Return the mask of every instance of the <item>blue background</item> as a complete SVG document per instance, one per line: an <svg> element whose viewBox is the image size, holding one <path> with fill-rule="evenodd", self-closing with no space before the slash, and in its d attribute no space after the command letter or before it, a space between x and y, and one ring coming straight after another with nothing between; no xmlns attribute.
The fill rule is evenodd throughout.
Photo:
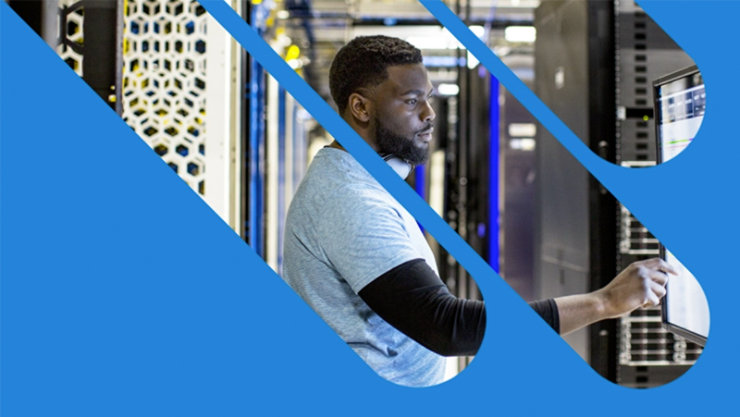
<svg viewBox="0 0 740 417"><path fill-rule="evenodd" d="M458 377L440 386L425 389L401 388L378 377L135 135L4 3L0 4L0 292L2 415L176 415L397 414L408 413L432 415L472 412L502 415L548 413L571 415L665 412L681 415L734 409L736 391L738 327L733 308L739 287L734 262L738 249L736 182L739 178L736 103L738 57L732 54L739 34L740 1L653 1L640 4L698 63L707 85L707 113L696 142L677 158L658 168L629 171L576 155L659 238L698 276L709 300L712 317L711 337L701 358L686 375L662 387L642 391L616 386L598 376L492 272L486 272L464 244L447 233L410 195L412 190L394 182L366 149L345 138L355 154L420 220L473 273L487 300L489 324L484 344L472 365ZM309 108L320 121L334 130L333 120L323 109ZM288 90L292 80L279 78Z"/></svg>

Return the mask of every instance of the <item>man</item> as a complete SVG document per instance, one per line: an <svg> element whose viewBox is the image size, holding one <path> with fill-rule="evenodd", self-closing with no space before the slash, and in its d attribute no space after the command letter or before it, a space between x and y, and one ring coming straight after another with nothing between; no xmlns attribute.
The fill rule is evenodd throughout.
<svg viewBox="0 0 740 417"><path fill-rule="evenodd" d="M414 219L354 158L334 142L316 155L291 204L287 218L284 251L284 279L377 373L395 383L412 386L427 386L441 382L444 374L444 356L475 355L482 341L486 319L484 302L455 298L437 275L435 259ZM435 115L429 102L432 90L419 50L402 40L383 36L355 38L337 53L330 70L330 90L343 119L404 178L415 165L427 160ZM659 258L632 264L604 288L598 291L536 302L531 305L557 331L564 334L602 319L620 316L646 305L657 305L665 292L666 272L676 273Z"/></svg>

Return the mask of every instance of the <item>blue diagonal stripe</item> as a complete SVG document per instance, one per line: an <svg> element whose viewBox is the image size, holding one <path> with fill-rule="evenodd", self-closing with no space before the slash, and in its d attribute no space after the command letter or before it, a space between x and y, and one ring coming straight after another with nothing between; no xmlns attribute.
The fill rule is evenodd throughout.
<svg viewBox="0 0 740 417"><path fill-rule="evenodd" d="M200 1L211 16L219 22L241 45L253 57L305 108L315 117L318 122L376 178L423 226L476 280L483 293L489 285L503 284L503 280L492 279L499 276L487 264L424 200L420 198L324 100L261 38L255 30L251 27L232 9L224 1ZM510 288L504 284L501 288Z"/></svg>
<svg viewBox="0 0 740 417"><path fill-rule="evenodd" d="M601 180L597 174L601 171L616 168L590 150L567 125L560 120L488 47L441 1L419 0L435 17L444 26L481 62L532 115L576 158L594 175Z"/></svg>

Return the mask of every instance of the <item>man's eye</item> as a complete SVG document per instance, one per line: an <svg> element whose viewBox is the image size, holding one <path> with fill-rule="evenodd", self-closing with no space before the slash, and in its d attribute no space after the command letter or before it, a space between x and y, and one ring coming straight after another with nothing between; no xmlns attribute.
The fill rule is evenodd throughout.
<svg viewBox="0 0 740 417"><path fill-rule="evenodd" d="M406 103L410 105L414 105L417 104L418 100L416 99L410 99L405 101L407 102Z"/></svg>

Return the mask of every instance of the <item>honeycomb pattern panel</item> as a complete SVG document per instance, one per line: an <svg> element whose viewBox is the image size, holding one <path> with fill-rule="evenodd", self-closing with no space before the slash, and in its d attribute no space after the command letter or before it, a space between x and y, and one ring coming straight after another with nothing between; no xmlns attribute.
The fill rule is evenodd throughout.
<svg viewBox="0 0 740 417"><path fill-rule="evenodd" d="M187 0L127 0L124 11L123 96L123 118L186 183L199 193L205 196L205 175L206 129L205 122L206 100L206 11L198 2Z"/></svg>
<svg viewBox="0 0 740 417"><path fill-rule="evenodd" d="M82 76L83 65L84 43L83 33L84 25L84 11L83 2L79 0L60 0L58 4L59 34L59 38L57 46L57 54L80 76Z"/></svg>

